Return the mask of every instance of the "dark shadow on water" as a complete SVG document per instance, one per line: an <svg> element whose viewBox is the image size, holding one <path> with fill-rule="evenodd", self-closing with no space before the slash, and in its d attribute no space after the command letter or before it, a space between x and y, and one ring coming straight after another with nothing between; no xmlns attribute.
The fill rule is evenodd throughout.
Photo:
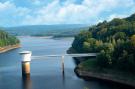
<svg viewBox="0 0 135 89"><path fill-rule="evenodd" d="M22 76L22 89L32 89L32 82L30 76L31 75L25 75L27 76Z"/></svg>
<svg viewBox="0 0 135 89"><path fill-rule="evenodd" d="M64 89L65 87L65 71L63 71L62 74L62 83Z"/></svg>
<svg viewBox="0 0 135 89"><path fill-rule="evenodd" d="M62 78L64 84L65 81L65 71L62 72Z"/></svg>
<svg viewBox="0 0 135 89"><path fill-rule="evenodd" d="M111 89L135 89L135 87L129 85L123 84L122 83L114 82L109 80L103 80L103 79L93 78L93 77L83 77L84 81L90 81L91 80L91 81L97 81L100 82L100 86L103 86L106 87L106 85L111 86ZM105 84L107 84L105 85Z"/></svg>

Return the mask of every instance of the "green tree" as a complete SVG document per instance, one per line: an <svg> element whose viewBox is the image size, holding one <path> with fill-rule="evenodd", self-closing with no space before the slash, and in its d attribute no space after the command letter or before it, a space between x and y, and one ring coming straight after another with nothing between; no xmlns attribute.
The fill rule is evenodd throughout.
<svg viewBox="0 0 135 89"><path fill-rule="evenodd" d="M131 38L131 42L134 47L135 47L135 35L132 35Z"/></svg>
<svg viewBox="0 0 135 89"><path fill-rule="evenodd" d="M110 53L108 53L103 50L102 50L98 56L97 57L97 62L100 67L106 67L111 66L112 63Z"/></svg>
<svg viewBox="0 0 135 89"><path fill-rule="evenodd" d="M19 39L15 38L17 37L12 36L6 32L2 30L0 30L0 47L11 45L17 44L20 43Z"/></svg>
<svg viewBox="0 0 135 89"><path fill-rule="evenodd" d="M114 36L114 37L116 40L121 39L126 39L126 34L123 32L117 32Z"/></svg>

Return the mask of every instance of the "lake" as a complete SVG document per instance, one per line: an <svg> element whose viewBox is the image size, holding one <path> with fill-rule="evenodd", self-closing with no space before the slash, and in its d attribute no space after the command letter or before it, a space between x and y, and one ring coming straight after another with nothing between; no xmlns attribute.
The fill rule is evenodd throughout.
<svg viewBox="0 0 135 89"><path fill-rule="evenodd" d="M65 74L66 75L62 76L61 67L61 62L60 57L48 57L41 59L35 59L31 61L31 74L30 78L26 79L22 79L21 70L21 58L19 54L17 54L23 50L27 50L32 51L32 55L35 56L46 55L61 54L65 54L67 49L70 47L73 40L73 38L64 38L54 39L35 37L19 37L21 44L22 47L17 49L12 50L5 53L0 54L0 89L124 89L120 87L122 86L120 85L114 84L96 80L84 81L84 80L77 77L74 72L75 65L73 59L70 57L65 57Z"/></svg>

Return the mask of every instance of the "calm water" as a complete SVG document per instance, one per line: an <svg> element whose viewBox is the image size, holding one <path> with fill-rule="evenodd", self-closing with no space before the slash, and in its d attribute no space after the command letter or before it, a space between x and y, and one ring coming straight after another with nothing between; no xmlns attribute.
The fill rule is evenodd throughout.
<svg viewBox="0 0 135 89"><path fill-rule="evenodd" d="M32 37L20 37L22 48L17 49L4 53L0 54L0 89L120 89L119 87L121 86L117 85L114 85L110 84L100 81L95 80L87 81L82 80L84 79L79 79L74 73L74 69L75 65L71 57L66 57L65 60L65 76L62 76L61 69L60 58L58 57L39 59L32 60L31 65L31 77L27 79L22 79L21 74L21 59L19 54L17 53L23 50L28 50L32 51L32 55L36 56L37 55L57 54L65 54L67 49L70 47L73 40L73 38L53 39L48 39Z"/></svg>

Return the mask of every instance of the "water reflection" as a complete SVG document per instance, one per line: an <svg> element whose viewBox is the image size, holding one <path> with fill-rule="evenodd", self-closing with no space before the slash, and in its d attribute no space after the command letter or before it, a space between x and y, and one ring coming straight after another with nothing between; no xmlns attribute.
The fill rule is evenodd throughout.
<svg viewBox="0 0 135 89"><path fill-rule="evenodd" d="M62 74L62 79L64 85L65 82L65 71L63 71Z"/></svg>
<svg viewBox="0 0 135 89"><path fill-rule="evenodd" d="M62 75L62 79L65 80L65 72L63 70Z"/></svg>
<svg viewBox="0 0 135 89"><path fill-rule="evenodd" d="M22 79L22 89L32 89L32 82L30 76L31 75L25 75L27 76L23 76Z"/></svg>

